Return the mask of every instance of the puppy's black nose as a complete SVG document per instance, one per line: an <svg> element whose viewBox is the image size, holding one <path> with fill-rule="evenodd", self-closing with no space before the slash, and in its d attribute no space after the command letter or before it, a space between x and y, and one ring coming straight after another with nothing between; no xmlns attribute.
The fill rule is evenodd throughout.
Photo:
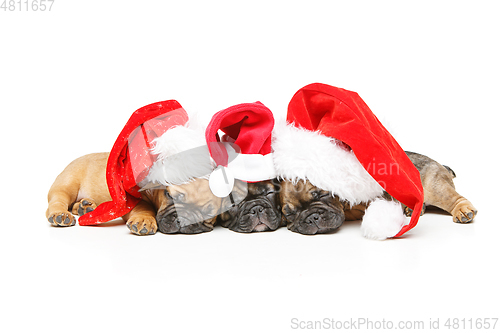
<svg viewBox="0 0 500 333"><path fill-rule="evenodd" d="M250 214L255 215L256 215L263 212L264 211L264 207L260 205L255 205L257 206L253 206L249 211Z"/></svg>
<svg viewBox="0 0 500 333"><path fill-rule="evenodd" d="M310 215L306 218L306 223L311 224L316 224L321 221L321 215L317 213L314 213Z"/></svg>

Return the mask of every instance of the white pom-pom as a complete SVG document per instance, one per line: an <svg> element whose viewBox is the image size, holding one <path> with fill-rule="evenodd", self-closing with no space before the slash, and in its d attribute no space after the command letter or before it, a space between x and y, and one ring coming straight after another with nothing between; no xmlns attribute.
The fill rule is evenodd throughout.
<svg viewBox="0 0 500 333"><path fill-rule="evenodd" d="M377 240L382 240L393 237L401 230L401 228L409 222L403 213L401 204L398 202L381 199L377 199L369 204L362 221L361 228L364 237Z"/></svg>
<svg viewBox="0 0 500 333"><path fill-rule="evenodd" d="M203 129L196 123L190 122L184 126L177 126L170 129L153 141L154 145L152 152L158 155L157 159L151 168L144 182L150 182L156 184L169 185L173 184L177 185L186 183L196 178L207 178L212 171L214 166L210 156Z"/></svg>

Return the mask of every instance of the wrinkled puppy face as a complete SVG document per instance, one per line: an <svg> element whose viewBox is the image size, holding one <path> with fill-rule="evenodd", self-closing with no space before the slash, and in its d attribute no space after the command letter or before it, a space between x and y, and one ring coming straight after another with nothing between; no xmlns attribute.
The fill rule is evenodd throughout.
<svg viewBox="0 0 500 333"><path fill-rule="evenodd" d="M156 198L158 210L156 218L159 232L170 234L174 233L193 234L211 231L213 229L221 204L222 199L213 195L209 188L208 180L204 179L197 179L187 184L168 186L166 190L159 191Z"/></svg>
<svg viewBox="0 0 500 333"><path fill-rule="evenodd" d="M345 219L343 203L336 197L332 196L330 192L322 190L314 186L308 181L299 181L295 184L289 181L285 180L281 182L280 202L282 207L283 219L291 231L309 235L332 232L336 230L341 226Z"/></svg>
<svg viewBox="0 0 500 333"><path fill-rule="evenodd" d="M273 231L280 227L281 221L281 213L278 201L278 197L279 183L275 180L269 180L247 184L237 180L231 196L223 199L223 211L219 217L220 224L234 231L244 233L268 231Z"/></svg>

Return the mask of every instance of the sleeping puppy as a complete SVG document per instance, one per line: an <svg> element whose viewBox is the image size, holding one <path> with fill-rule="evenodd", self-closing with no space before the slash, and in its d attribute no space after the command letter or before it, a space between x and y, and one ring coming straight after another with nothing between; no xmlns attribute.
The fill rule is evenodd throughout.
<svg viewBox="0 0 500 333"><path fill-rule="evenodd" d="M156 221L160 232L168 234L176 233L193 234L207 232L213 230L218 215L220 211L222 199L213 195L209 188L208 180L204 179L197 179L189 183L181 185L172 185L163 190L154 190L150 195L153 199L154 204L157 210Z"/></svg>
<svg viewBox="0 0 500 333"><path fill-rule="evenodd" d="M307 180L306 181L300 180L295 183L284 180L281 184L282 188L279 197L283 215L283 221L291 231L309 235L320 233L327 233L337 230L343 223L345 219L344 211L345 207L344 203L327 191L322 190L313 185Z"/></svg>
<svg viewBox="0 0 500 333"><path fill-rule="evenodd" d="M289 181L284 180L281 185L282 189L279 198L284 220L288 228L292 231L308 235L312 234L330 232L337 230L345 220L358 220L362 218L368 203L351 206L349 202L341 201L335 196L314 186L308 181L300 181L295 184ZM421 154L406 152L409 158L419 171L424 191L424 206L434 206L444 210L452 215L455 223L471 223L478 212L467 199L456 192L453 180L455 173L449 168ZM403 210L407 216L411 216L412 211L404 205ZM385 199L392 200L390 196L385 193Z"/></svg>
<svg viewBox="0 0 500 333"><path fill-rule="evenodd" d="M138 235L146 235L155 234L157 230L164 233L198 233L212 230L222 202L220 198L215 197L209 189L207 179L197 179L187 184L169 187L161 189L150 189L142 192L142 200L127 214L123 218L131 232ZM109 153L97 153L83 156L70 163L54 182L48 193L48 208L46 214L48 221L54 226L73 226L76 222L74 215L82 215L94 210L98 205L111 199L106 183L106 166Z"/></svg>
<svg viewBox="0 0 500 333"><path fill-rule="evenodd" d="M222 207L223 208L218 220L221 225L233 231L244 233L268 231L273 231L280 227L282 222L281 213L281 209L278 198L279 186L279 182L275 179L251 183L247 183L236 180L232 195L223 199Z"/></svg>

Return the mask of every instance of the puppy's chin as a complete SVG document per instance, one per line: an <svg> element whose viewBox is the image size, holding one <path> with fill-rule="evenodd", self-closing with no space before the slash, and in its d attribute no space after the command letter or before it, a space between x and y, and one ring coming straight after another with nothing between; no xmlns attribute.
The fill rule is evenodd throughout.
<svg viewBox="0 0 500 333"><path fill-rule="evenodd" d="M343 211L328 205L322 202L314 202L294 217L292 221L288 220L288 228L292 231L308 235L331 233L336 231L343 223L345 219Z"/></svg>
<svg viewBox="0 0 500 333"><path fill-rule="evenodd" d="M267 199L259 198L252 200L243 202L238 206L221 215L222 220L221 225L228 228L233 231L244 233L272 231L276 230L280 225L281 218L279 212Z"/></svg>
<svg viewBox="0 0 500 333"><path fill-rule="evenodd" d="M201 215L189 210L179 210L179 214L173 205L172 207L159 212L156 217L159 231L166 234L173 234L177 233L188 234L195 234L207 232L213 230L213 222L214 218L202 220L203 218Z"/></svg>
<svg viewBox="0 0 500 333"><path fill-rule="evenodd" d="M253 229L253 231L258 232L270 231L271 230L269 226L263 223L258 223ZM275 230L274 228L273 230Z"/></svg>

